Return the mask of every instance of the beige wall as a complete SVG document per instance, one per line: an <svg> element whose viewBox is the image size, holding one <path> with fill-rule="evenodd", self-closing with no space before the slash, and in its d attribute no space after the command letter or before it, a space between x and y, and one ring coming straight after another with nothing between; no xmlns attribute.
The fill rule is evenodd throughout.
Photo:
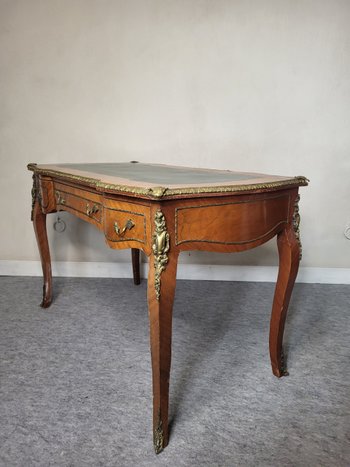
<svg viewBox="0 0 350 467"><path fill-rule="evenodd" d="M304 247L304 266L327 267L350 267L350 241L343 236L344 226L350 219L350 1L345 0L38 0L0 0L0 134L1 182L0 186L1 228L0 259L32 260L38 257L30 220L30 204L31 174L26 171L26 163L136 160L291 175L305 175L311 179L310 187L301 189L302 238ZM91 227L63 213L68 229L61 235L52 230L53 216L48 221L53 256L55 260L120 261L129 260L129 252L117 252L105 248L103 236ZM182 262L272 265L278 261L273 240L257 250L233 255L219 255L200 253L182 254Z"/></svg>

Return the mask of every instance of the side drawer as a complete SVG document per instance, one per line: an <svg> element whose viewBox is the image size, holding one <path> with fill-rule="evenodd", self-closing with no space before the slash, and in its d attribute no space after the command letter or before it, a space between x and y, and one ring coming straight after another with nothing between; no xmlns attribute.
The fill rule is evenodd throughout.
<svg viewBox="0 0 350 467"><path fill-rule="evenodd" d="M102 226L102 215L103 207L101 197L99 194L86 190L81 189L64 184L55 182L54 191L56 203L56 209L70 211L83 219Z"/></svg>

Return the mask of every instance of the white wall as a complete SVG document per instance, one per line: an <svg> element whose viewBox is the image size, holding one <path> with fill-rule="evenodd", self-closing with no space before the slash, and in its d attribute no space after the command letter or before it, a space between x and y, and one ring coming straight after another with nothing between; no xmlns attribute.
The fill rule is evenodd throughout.
<svg viewBox="0 0 350 467"><path fill-rule="evenodd" d="M304 175L311 179L310 187L301 189L302 238L304 249L303 265L311 267L350 267L350 241L343 236L344 226L350 219L350 1L345 0L46 0L0 0L0 205L2 216L1 229L0 260L36 260L38 255L30 220L31 174L25 170L28 162L40 163L137 160L289 175ZM52 231L53 216L48 220L53 259L64 261L129 261L129 253L112 251L105 247L103 236L91 227L63 213L68 229L63 235ZM195 263L273 265L278 263L274 240L256 250L234 255L199 253L183 254L181 261Z"/></svg>

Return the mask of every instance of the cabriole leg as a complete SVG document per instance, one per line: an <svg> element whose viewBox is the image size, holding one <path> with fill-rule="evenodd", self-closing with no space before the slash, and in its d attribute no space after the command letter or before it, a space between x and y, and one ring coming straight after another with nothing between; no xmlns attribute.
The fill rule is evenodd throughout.
<svg viewBox="0 0 350 467"><path fill-rule="evenodd" d="M151 352L152 364L153 398L153 427L154 449L157 454L163 450L168 444L168 418L169 396L169 384L171 360L172 315L173 302L174 298L176 282L177 255L169 254L169 260L166 268L161 275L161 287L159 299L158 301L155 288L157 283L155 276L154 260L150 259L148 285L148 300L150 327Z"/></svg>
<svg viewBox="0 0 350 467"><path fill-rule="evenodd" d="M284 329L288 306L298 270L301 251L299 237L292 226L288 225L278 236L277 240L279 255L279 270L273 303L270 325L270 336L269 341L270 355L273 374L278 377L284 376L288 375L285 364L282 345Z"/></svg>
<svg viewBox="0 0 350 467"><path fill-rule="evenodd" d="M169 386L171 359L172 313L175 292L178 251L170 246L170 238L163 213L159 209L155 214L155 227L152 239L152 253L149 260L148 293L148 303L150 326L153 393L153 429L154 449L157 454L167 446L169 437L168 426Z"/></svg>
<svg viewBox="0 0 350 467"><path fill-rule="evenodd" d="M38 199L35 199L33 207L32 219L39 251L42 265L44 283L43 288L43 297L41 305L44 309L50 306L52 298L52 278L51 263L50 254L47 235L46 224L46 214L42 213L40 205Z"/></svg>

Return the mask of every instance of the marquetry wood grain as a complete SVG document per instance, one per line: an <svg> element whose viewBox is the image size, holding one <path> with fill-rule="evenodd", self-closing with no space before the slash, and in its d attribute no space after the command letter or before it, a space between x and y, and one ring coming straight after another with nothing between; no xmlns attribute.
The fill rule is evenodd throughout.
<svg viewBox="0 0 350 467"><path fill-rule="evenodd" d="M223 201L217 201L211 204L199 205L195 203L191 206L176 208L176 241L177 245L200 242L205 244L205 248L210 248L210 244L235 245L242 245L271 238L280 226L288 222L289 204L290 200L288 194L282 195L267 195L262 199L240 200L239 197L231 202Z"/></svg>

